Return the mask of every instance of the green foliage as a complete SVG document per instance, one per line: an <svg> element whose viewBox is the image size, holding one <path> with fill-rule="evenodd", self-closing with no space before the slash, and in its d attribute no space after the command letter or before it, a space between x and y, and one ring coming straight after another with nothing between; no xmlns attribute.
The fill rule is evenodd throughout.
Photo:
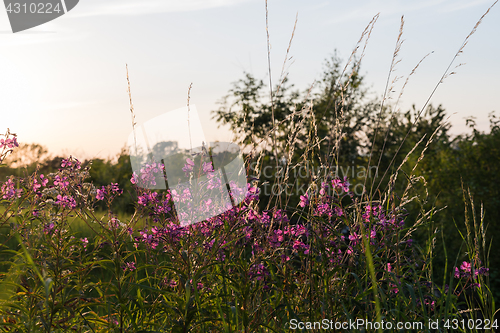
<svg viewBox="0 0 500 333"><path fill-rule="evenodd" d="M363 77L358 73L359 68L352 66L350 75L346 78L345 69L341 71L341 59L335 55L326 61L322 78L310 89L302 93L293 89L287 78L274 88L272 103L262 81L245 72L244 78L234 83L228 95L222 99L220 108L213 112L215 121L229 126L237 136L238 142L245 146L258 146L268 151L273 151L281 158L288 155L292 149L293 153L290 159L294 162L299 161L314 142L310 140L311 131L322 140L318 143L320 161L335 164L332 153L338 143L341 147L342 154L335 157L346 163L358 157L360 150L367 146L363 139L363 133L374 124L377 107L376 102L367 100L367 91L363 84ZM332 130L332 125L342 123L342 139L339 132ZM302 124L298 129L297 123Z"/></svg>
<svg viewBox="0 0 500 333"><path fill-rule="evenodd" d="M109 160L95 159L82 164L91 166L89 171L92 182L97 187L105 186L112 183L117 183L124 192L124 194L115 200L113 208L116 212L131 213L134 211L134 205L136 201L136 196L131 184L130 180L132 177L132 168L130 162L130 157L124 149L117 157L117 161L113 162ZM105 210L106 208L102 202L99 207L101 210Z"/></svg>

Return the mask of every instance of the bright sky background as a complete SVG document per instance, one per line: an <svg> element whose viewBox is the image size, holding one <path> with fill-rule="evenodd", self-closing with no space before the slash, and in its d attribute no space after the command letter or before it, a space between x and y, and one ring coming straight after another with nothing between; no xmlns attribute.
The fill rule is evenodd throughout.
<svg viewBox="0 0 500 333"><path fill-rule="evenodd" d="M209 123L211 110L217 109L217 102L246 71L268 83L264 0L82 0L73 10L56 20L24 32L12 34L5 9L0 9L0 132L8 127L17 134L20 142L45 144L53 154L72 154L79 158L112 157L125 145L131 128L125 66L128 62L137 121L141 123L162 114L185 106L189 84L193 83L190 103L195 104L206 129L207 139L228 139L228 134ZM481 16L494 1L490 0L430 0L408 1L386 0L328 1L269 0L269 25L273 79L278 80L297 12L298 22L290 53L294 61L289 70L290 81L303 90L321 75L324 60L337 49L342 59L347 60L362 32L373 16L380 12L380 17L372 33L361 68L365 81L376 95L382 95L399 29L401 15L405 16L404 41L400 54L402 61L397 67L397 74L406 76L422 57L434 51L422 64L410 81L403 96L402 110L408 109L413 103L421 107L464 40ZM451 116L452 134L465 133L465 117L476 116L480 130L489 130L488 113L494 110L500 113L500 68L499 61L500 5L496 5L483 21L455 64L466 63L439 88L432 101L434 105L442 104Z"/></svg>

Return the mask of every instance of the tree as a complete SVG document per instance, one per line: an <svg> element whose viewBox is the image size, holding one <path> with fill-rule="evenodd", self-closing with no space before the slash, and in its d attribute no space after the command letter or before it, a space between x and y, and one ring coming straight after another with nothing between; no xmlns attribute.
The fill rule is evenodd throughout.
<svg viewBox="0 0 500 333"><path fill-rule="evenodd" d="M29 144L23 143L11 153L6 160L7 165L12 168L24 167L31 166L35 164L42 164L49 156L47 149L43 145L33 143Z"/></svg>
<svg viewBox="0 0 500 333"><path fill-rule="evenodd" d="M269 99L269 94L263 91L265 87L263 82L246 73L244 78L234 83L228 95L222 99L220 108L213 112L215 120L221 124L228 125L237 136L237 142L247 147L259 142L264 142L268 151L272 150L273 138L276 137L275 148L283 155L291 142L294 146L293 160L298 160L311 143L311 133L320 141L319 148L323 162L327 162L338 141L341 153L336 155L344 162L350 161L359 156L361 150L367 143L362 140L364 132L373 121L377 108L377 102L367 100L367 91L363 84L363 79L356 64L352 65L348 74L341 70L341 60L335 55L326 61L323 76L313 89L301 93L293 88L286 79L273 89L273 104ZM342 136L339 137L338 126L342 127ZM273 112L275 129L273 133ZM297 123L303 126L297 128Z"/></svg>

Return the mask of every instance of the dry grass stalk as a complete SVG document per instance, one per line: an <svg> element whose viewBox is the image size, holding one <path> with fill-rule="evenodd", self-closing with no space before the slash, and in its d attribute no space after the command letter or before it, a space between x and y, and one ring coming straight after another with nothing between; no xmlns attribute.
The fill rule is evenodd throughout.
<svg viewBox="0 0 500 333"><path fill-rule="evenodd" d="M134 108L132 100L131 92L131 88L130 83L128 69L128 64L126 64L127 80L129 100L130 109L132 121L132 125L134 137L134 147L137 149L136 134L135 127L137 124L135 120L135 115ZM137 155L137 150L136 152Z"/></svg>

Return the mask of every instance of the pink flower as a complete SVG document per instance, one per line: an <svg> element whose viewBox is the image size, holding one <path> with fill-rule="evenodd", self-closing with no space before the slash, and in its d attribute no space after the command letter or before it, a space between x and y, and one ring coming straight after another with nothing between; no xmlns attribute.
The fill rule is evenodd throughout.
<svg viewBox="0 0 500 333"><path fill-rule="evenodd" d="M344 177L344 181L342 185L342 187L343 191L348 192L349 190L350 184L347 178L348 177Z"/></svg>
<svg viewBox="0 0 500 333"><path fill-rule="evenodd" d="M128 270L133 271L136 269L135 264L134 262L127 262L129 263L125 263L124 267L123 265L122 268L125 272L126 271Z"/></svg>
<svg viewBox="0 0 500 333"><path fill-rule="evenodd" d="M315 212L314 210L314 215L318 216L327 215L330 217L332 216L332 211L329 205L330 204L325 203L317 206Z"/></svg>
<svg viewBox="0 0 500 333"><path fill-rule="evenodd" d="M66 159L62 159L64 160L61 163L61 167L64 168L67 166L69 167L73 164L70 163L72 162Z"/></svg>
<svg viewBox="0 0 500 333"><path fill-rule="evenodd" d="M89 242L87 238L85 237L86 238L82 238L80 239L82 243L84 248L86 249L87 246Z"/></svg>
<svg viewBox="0 0 500 333"><path fill-rule="evenodd" d="M76 201L70 196L64 196L58 195L55 204L58 205L63 208L69 207L70 208L75 208L77 205Z"/></svg>
<svg viewBox="0 0 500 333"><path fill-rule="evenodd" d="M274 233L270 241L272 247L279 247L284 240L283 233L283 231L281 230L274 230Z"/></svg>
<svg viewBox="0 0 500 333"><path fill-rule="evenodd" d="M301 225L297 225L292 228L292 233L296 236L305 235L306 237L309 236L309 232L306 228L305 226Z"/></svg>
<svg viewBox="0 0 500 333"><path fill-rule="evenodd" d="M342 208L338 207L335 207L335 212L339 217L343 215L343 211Z"/></svg>
<svg viewBox="0 0 500 333"><path fill-rule="evenodd" d="M0 148L4 148L6 146L9 148L19 147L19 145L17 141L17 137L13 137L12 139L8 138L6 140L2 139L0 139Z"/></svg>
<svg viewBox="0 0 500 333"><path fill-rule="evenodd" d="M74 170L78 170L81 169L81 162L77 159L71 156L67 159L63 159L61 163L61 168L66 168L66 167L70 168Z"/></svg>
<svg viewBox="0 0 500 333"><path fill-rule="evenodd" d="M252 246L252 254L257 253L263 252L264 250L257 242L253 242L255 243Z"/></svg>
<svg viewBox="0 0 500 333"><path fill-rule="evenodd" d="M471 264L465 261L461 264L460 269L463 271L467 273L470 273L471 271Z"/></svg>
<svg viewBox="0 0 500 333"><path fill-rule="evenodd" d="M309 252L309 246L298 240L295 240L293 245L293 249L297 250L302 249L304 250L304 254L308 254Z"/></svg>
<svg viewBox="0 0 500 333"><path fill-rule="evenodd" d="M342 187L342 181L338 178L336 178L332 180L332 185L334 188L338 188Z"/></svg>
<svg viewBox="0 0 500 333"><path fill-rule="evenodd" d="M299 205L302 207L304 207L308 205L309 204L309 200L308 195L306 192L305 196L300 196L300 201Z"/></svg>
<svg viewBox="0 0 500 333"><path fill-rule="evenodd" d="M359 240L362 237L359 235L355 232L354 231L352 235L349 235L349 240L351 241L353 246L356 246L358 244Z"/></svg>
<svg viewBox="0 0 500 333"><path fill-rule="evenodd" d="M247 187L246 200L244 200L248 203L255 200L256 202L259 198L260 190L255 186L253 186L249 183L247 183Z"/></svg>
<svg viewBox="0 0 500 333"><path fill-rule="evenodd" d="M2 186L1 190L1 194L3 194L3 199L7 199L8 200L16 197L19 198L21 197L22 189L17 189L15 188L15 184L10 177Z"/></svg>
<svg viewBox="0 0 500 333"><path fill-rule="evenodd" d="M175 288L177 286L177 282L175 280L171 279L169 279L165 278L164 280L164 284L169 287L171 288Z"/></svg>
<svg viewBox="0 0 500 333"><path fill-rule="evenodd" d="M124 191L120 189L118 183L112 183L111 186L111 191L115 193L122 194L123 192Z"/></svg>
<svg viewBox="0 0 500 333"><path fill-rule="evenodd" d="M49 223L51 224L46 224L44 227L44 233L47 234L51 233L55 226L54 223Z"/></svg>
<svg viewBox="0 0 500 333"><path fill-rule="evenodd" d="M186 163L182 169L185 172L186 176L189 176L189 173L193 170L194 164L194 163L190 158L186 158Z"/></svg>
<svg viewBox="0 0 500 333"><path fill-rule="evenodd" d="M214 169L211 162L206 162L208 163L203 163L203 172L205 173L209 173L214 172Z"/></svg>
<svg viewBox="0 0 500 333"><path fill-rule="evenodd" d="M49 180L46 178L45 177L42 173L40 176L40 178L42 182L42 186L46 186Z"/></svg>
<svg viewBox="0 0 500 333"><path fill-rule="evenodd" d="M255 278L260 281L261 280L262 280L267 276L269 276L269 272L267 268L261 263L260 264L256 264L252 265L250 269L248 274L251 279Z"/></svg>
<svg viewBox="0 0 500 333"><path fill-rule="evenodd" d="M65 177L62 177L58 175L56 175L54 181L54 185L58 186L64 189L65 188L69 185L69 181L67 181L68 177L64 176Z"/></svg>
<svg viewBox="0 0 500 333"><path fill-rule="evenodd" d="M97 189L96 199L101 200L103 200L106 193L104 186L100 189Z"/></svg>

